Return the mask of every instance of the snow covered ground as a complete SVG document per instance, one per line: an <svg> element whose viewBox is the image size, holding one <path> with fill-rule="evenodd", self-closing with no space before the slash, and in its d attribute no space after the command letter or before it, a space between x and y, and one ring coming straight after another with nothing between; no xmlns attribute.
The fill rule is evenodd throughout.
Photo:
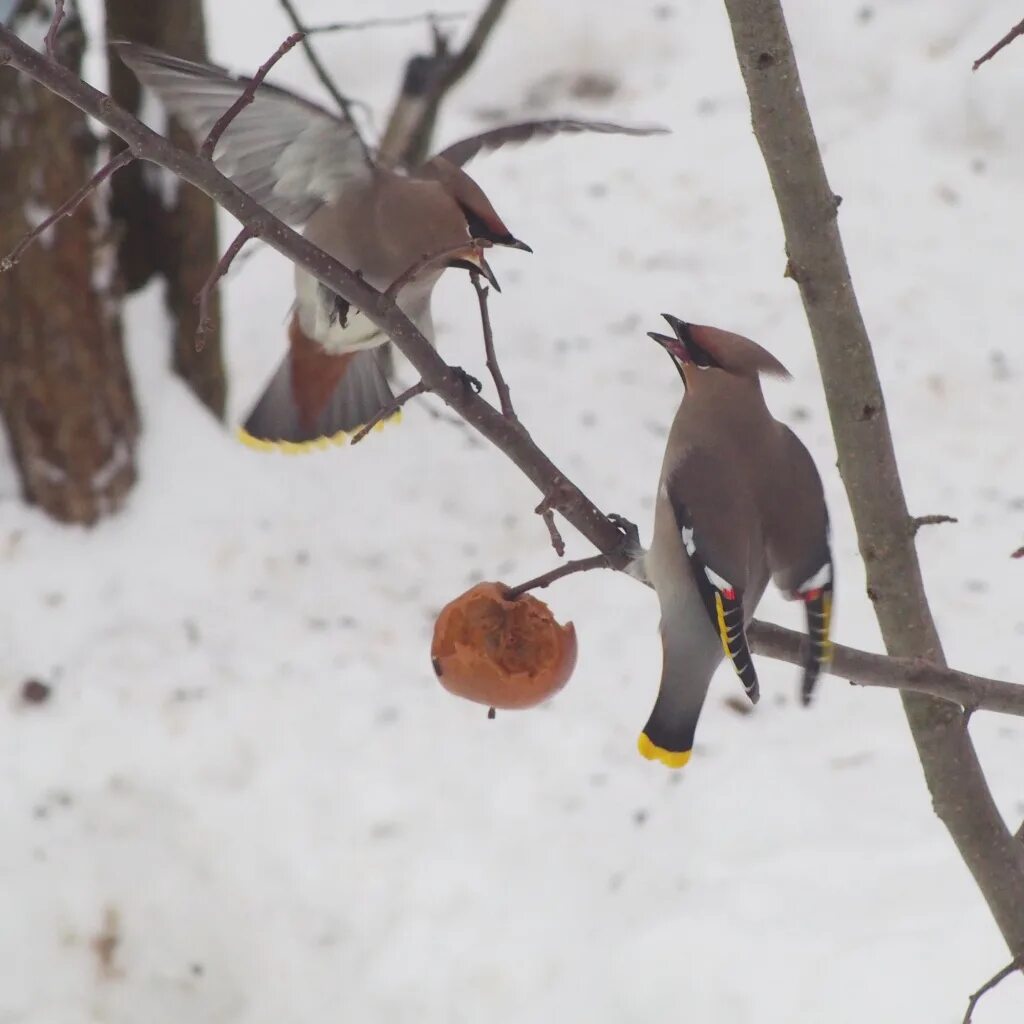
<svg viewBox="0 0 1024 1024"><path fill-rule="evenodd" d="M675 774L636 755L635 738L653 703L660 661L655 598L628 579L600 573L561 582L545 598L580 633L580 663L567 689L545 708L490 720L436 685L427 653L434 614L479 578L518 581L554 564L532 488L501 456L420 409L359 447L302 458L270 457L241 448L169 375L154 294L131 303L128 345L144 418L140 483L123 515L91 531L61 528L20 504L11 467L0 478L0 815L0 1021L4 1024L276 1024L283 1021L512 1022L959 1022L967 995L1008 960L996 928L929 802L896 695L824 680L813 712L797 707L795 669L761 660L763 703L747 716L725 704L740 688L725 669L716 679L690 766ZM497 121L562 112L669 125L664 139L569 139L483 158L471 168L509 224L537 253L494 257L506 291L491 303L502 359L520 413L549 454L601 505L650 526L653 487L680 386L664 355L643 336L665 311L744 332L769 346L794 372L793 384L768 384L770 403L817 455L833 508L839 575L837 640L879 649L806 327L794 285L783 278L784 246L719 0L516 0L483 60L445 107L439 143ZM1019 4L952 0L788 0L787 9L865 316L874 339L912 512L956 514L961 523L923 531L918 547L951 663L980 673L1020 679L1023 564L1008 557L1024 540L1022 198L1024 42L973 76L969 63L1019 18ZM281 354L291 268L264 249L232 276L226 293L233 422L242 415ZM422 27L328 37L320 45L343 85L384 117L405 55L423 40ZM216 59L253 69L288 31L272 0L209 3ZM997 799L1013 828L1024 815L1024 727L1016 720L978 714L970 725ZM475 302L464 277L448 274L436 313L444 354L484 377ZM420 10L417 0L303 2L311 20ZM1021 1021L1024 983L1015 977L984 999L978 1024ZM26 707L17 696L29 676L54 684L51 702ZM277 78L317 94L297 50ZM770 596L762 617L796 625L799 611Z"/></svg>

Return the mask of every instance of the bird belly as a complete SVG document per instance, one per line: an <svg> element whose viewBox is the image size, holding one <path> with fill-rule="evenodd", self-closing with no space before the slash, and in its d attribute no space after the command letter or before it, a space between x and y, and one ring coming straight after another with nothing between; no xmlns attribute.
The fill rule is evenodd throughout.
<svg viewBox="0 0 1024 1024"><path fill-rule="evenodd" d="M335 355L354 352L380 346L388 340L387 335L360 311L335 300L335 296L326 289L311 275L300 273L296 275L296 304L300 325L305 335L319 344L328 352Z"/></svg>

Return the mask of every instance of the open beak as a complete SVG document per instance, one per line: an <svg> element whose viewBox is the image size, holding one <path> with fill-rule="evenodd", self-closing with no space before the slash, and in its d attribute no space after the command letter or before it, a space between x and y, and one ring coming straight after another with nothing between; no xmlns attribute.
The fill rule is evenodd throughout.
<svg viewBox="0 0 1024 1024"><path fill-rule="evenodd" d="M497 292L501 293L501 287L491 267L484 256L481 248L475 246L467 250L465 256L449 261L448 266L463 269L473 273L480 273Z"/></svg>
<svg viewBox="0 0 1024 1024"><path fill-rule="evenodd" d="M528 244L510 236L509 240L498 243L506 247L517 249L532 254L533 250Z"/></svg>

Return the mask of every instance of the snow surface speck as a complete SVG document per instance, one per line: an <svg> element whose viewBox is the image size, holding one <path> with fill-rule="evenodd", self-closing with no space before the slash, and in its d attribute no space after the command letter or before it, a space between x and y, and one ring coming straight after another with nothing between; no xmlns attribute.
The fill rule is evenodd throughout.
<svg viewBox="0 0 1024 1024"><path fill-rule="evenodd" d="M437 686L427 653L434 614L479 578L524 579L554 564L532 488L504 458L419 407L357 448L289 460L242 449L171 376L158 289L131 302L126 335L144 422L139 483L124 514L90 531L62 528L21 504L7 465L0 507L0 807L3 811L0 1021L51 1024L87 1020L124 1024L260 1024L279 1021L516 1022L703 1020L744 1024L958 1023L969 994L1008 960L997 930L930 804L896 694L825 679L813 711L798 708L796 669L760 660L763 702L746 716L727 705L738 684L725 669L715 680L691 765L677 774L639 759L634 740L653 703L660 662L654 595L608 572L561 581L544 596L581 636L576 677L547 707L494 719ZM879 649L805 320L785 268L782 237L719 0L646 3L516 0L480 64L444 108L439 145L502 119L566 112L669 125L672 137L567 139L481 158L471 169L514 231L537 250L493 257L506 291L491 302L496 336L517 409L540 443L603 508L633 517L647 537L665 430L680 397L677 377L645 335L663 311L743 332L766 344L795 374L793 384L769 383L768 402L807 442L822 469L833 514L838 577L837 640ZM1024 651L1021 563L1008 558L1024 536L1023 357L1020 352L1024 42L973 76L969 64L1020 16L1012 6L945 0L876 4L790 0L786 6L861 301L874 340L911 510L959 517L918 536L929 592L952 664L1013 679ZM230 278L226 302L232 421L242 417L281 355L292 271L264 248ZM382 124L404 57L426 37L413 28L323 37L317 44L349 92L372 103ZM254 70L290 31L275 4L209 4L215 60ZM1024 817L1019 720L978 714L970 724L997 801L1013 828ZM439 289L435 318L444 355L484 378L475 300L465 279L449 273ZM1015 977L984 998L978 1024L1019 1022L1024 984ZM296 51L273 74L316 97L318 87ZM54 686L47 704L28 707L19 695L30 677ZM770 595L762 617L796 626L800 611ZM336 3L305 0L309 21L339 17ZM378 3L348 4L345 18L380 14ZM589 552L566 528L572 558ZM392 0L389 15L423 6Z"/></svg>

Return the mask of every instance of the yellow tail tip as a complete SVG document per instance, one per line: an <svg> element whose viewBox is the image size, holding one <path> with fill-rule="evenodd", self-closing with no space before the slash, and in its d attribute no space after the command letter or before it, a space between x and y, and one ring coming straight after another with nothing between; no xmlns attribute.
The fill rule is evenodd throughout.
<svg viewBox="0 0 1024 1024"><path fill-rule="evenodd" d="M350 431L341 431L329 436L323 436L300 442L267 439L254 436L243 427L238 427L236 433L237 439L248 448L263 452L279 452L290 455L306 454L333 446L345 446L350 436L358 432L361 428L357 427ZM379 431L389 424L398 424L401 420L401 409L374 425L373 432Z"/></svg>
<svg viewBox="0 0 1024 1024"><path fill-rule="evenodd" d="M645 733L641 733L637 744L639 753L646 759L660 762L671 769L680 768L686 765L690 759L692 750L680 751L669 751L654 744Z"/></svg>

